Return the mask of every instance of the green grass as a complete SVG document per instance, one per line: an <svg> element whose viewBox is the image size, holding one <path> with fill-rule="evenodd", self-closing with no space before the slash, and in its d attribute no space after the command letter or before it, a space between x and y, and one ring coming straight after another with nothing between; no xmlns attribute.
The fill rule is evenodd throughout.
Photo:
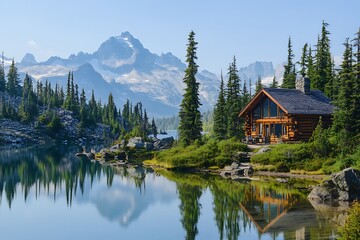
<svg viewBox="0 0 360 240"><path fill-rule="evenodd" d="M316 146L312 143L301 143L299 144L281 144L272 146L270 151L260 154L256 154L251 157L251 162L267 166L268 165L275 166L276 171L293 171L314 172L328 174L340 171L347 167L353 167L360 170L360 148L359 146L355 153L351 155L343 156L339 153L332 152L324 156L319 156L316 150Z"/></svg>
<svg viewBox="0 0 360 240"><path fill-rule="evenodd" d="M234 154L239 151L247 151L247 146L235 140L230 139L230 140L217 141L214 139L210 139L204 145L194 144L186 147L178 146L173 147L173 148L156 153L153 159L149 161L144 162L145 165L154 165L163 167L168 168L191 168L206 167L215 166L222 167L230 163L234 160L233 157Z"/></svg>

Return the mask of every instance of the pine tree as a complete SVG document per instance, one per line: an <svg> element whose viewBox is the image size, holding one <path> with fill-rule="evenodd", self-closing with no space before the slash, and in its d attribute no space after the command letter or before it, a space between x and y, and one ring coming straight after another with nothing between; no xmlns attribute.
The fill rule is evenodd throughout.
<svg viewBox="0 0 360 240"><path fill-rule="evenodd" d="M66 97L64 103L64 108L68 110L72 110L72 98L71 81L71 72L69 71L68 75L67 84L66 93Z"/></svg>
<svg viewBox="0 0 360 240"><path fill-rule="evenodd" d="M272 82L269 86L271 88L278 88L278 81L276 80L276 76L274 75Z"/></svg>
<svg viewBox="0 0 360 240"><path fill-rule="evenodd" d="M262 90L264 86L263 85L261 81L261 77L259 74L258 79L256 83L255 90L255 95Z"/></svg>
<svg viewBox="0 0 360 240"><path fill-rule="evenodd" d="M251 94L248 90L247 88L246 81L244 81L242 93L242 95L243 93L241 102L242 104L241 109L242 109L250 102L251 98Z"/></svg>
<svg viewBox="0 0 360 240"><path fill-rule="evenodd" d="M334 130L338 133L342 130L346 131L346 135L350 134L353 128L354 122L355 120L353 115L352 117L353 109L353 103L352 94L354 87L354 79L352 57L352 48L350 42L349 44L349 39L346 39L345 44L344 42L345 50L343 56L343 60L341 65L341 69L339 73L340 79L340 86L339 95L337 103L337 109L334 115L334 121L333 126ZM355 117L358 118L358 116Z"/></svg>
<svg viewBox="0 0 360 240"><path fill-rule="evenodd" d="M21 103L19 107L19 115L21 119L21 121L28 122L34 119L34 118L37 114L36 97L35 93L33 91L32 81L29 75L27 73L24 80L23 92L22 99Z"/></svg>
<svg viewBox="0 0 360 240"><path fill-rule="evenodd" d="M354 52L355 61L354 70L354 78L353 99L353 103L352 108L353 116L357 116L355 120L354 126L353 129L354 133L358 138L359 140L360 136L360 85L360 26L359 29L357 33L356 32L356 36L353 40L355 49Z"/></svg>
<svg viewBox="0 0 360 240"><path fill-rule="evenodd" d="M13 59L11 64L9 70L7 77L7 92L12 96L16 96L20 95L20 88L21 90L19 83L19 76L17 66L16 68L15 63Z"/></svg>
<svg viewBox="0 0 360 240"><path fill-rule="evenodd" d="M241 124L239 116L239 113L241 109L241 103L240 81L236 64L236 60L235 55L233 61L230 65L228 73L229 77L227 85L226 107L227 117L227 135L229 139L234 137L240 139L243 133L241 129Z"/></svg>
<svg viewBox="0 0 360 240"><path fill-rule="evenodd" d="M307 62L307 73L306 71L307 76L311 79L311 82L314 78L315 80L315 70L314 61L313 59L311 46L310 46L308 51Z"/></svg>
<svg viewBox="0 0 360 240"><path fill-rule="evenodd" d="M321 37L318 38L317 49L315 56L315 69L313 78L311 82L311 88L319 90L323 92L330 98L332 94L326 91L326 85L332 84L332 59L330 51L330 41L329 37L330 33L327 29L328 24L323 21L322 26ZM331 89L333 87L328 85L327 89Z"/></svg>
<svg viewBox="0 0 360 240"><path fill-rule="evenodd" d="M188 38L187 50L186 61L188 65L185 71L185 75L183 80L185 84L185 92L183 95L183 99L180 106L180 110L179 114L180 120L178 129L179 135L179 140L183 145L187 146L192 142L196 140L201 140L202 123L199 108L201 104L199 98L199 84L196 80L196 74L198 70L198 66L195 61L197 58L196 54L197 46L196 48L197 43L195 40L195 33L191 31Z"/></svg>
<svg viewBox="0 0 360 240"><path fill-rule="evenodd" d="M5 92L6 90L6 82L5 75L4 66L2 62L0 65L0 92Z"/></svg>
<svg viewBox="0 0 360 240"><path fill-rule="evenodd" d="M214 123L213 128L215 137L218 139L225 139L227 136L227 122L226 103L225 96L224 83L222 74L221 73L221 78L220 89L218 99L214 109Z"/></svg>
<svg viewBox="0 0 360 240"><path fill-rule="evenodd" d="M153 117L152 119L151 128L151 132L154 136L156 138L158 133L156 123L155 125L155 121Z"/></svg>
<svg viewBox="0 0 360 240"><path fill-rule="evenodd" d="M308 45L307 43L303 46L302 51L302 53L301 58L299 62L300 67L299 74L303 77L305 77L307 73L308 69L307 70L308 62Z"/></svg>
<svg viewBox="0 0 360 240"><path fill-rule="evenodd" d="M295 71L295 65L293 62L294 55L293 53L291 41L291 39L289 36L288 45L288 58L287 63L284 67L285 69L283 77L283 81L282 88L295 89L296 74Z"/></svg>

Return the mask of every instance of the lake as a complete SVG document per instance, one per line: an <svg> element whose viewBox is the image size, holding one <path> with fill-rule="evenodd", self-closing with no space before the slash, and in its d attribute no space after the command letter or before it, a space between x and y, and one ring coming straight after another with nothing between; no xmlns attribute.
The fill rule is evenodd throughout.
<svg viewBox="0 0 360 240"><path fill-rule="evenodd" d="M262 181L246 181L240 182L223 179L217 176L200 174L183 174L163 171L157 173L150 169L136 168L113 168L77 158L73 154L80 150L76 147L59 146L55 147L0 148L0 239L62 239L207 239L334 239L337 226L328 220L307 201L308 190L300 187L309 183L292 182L288 184Z"/></svg>

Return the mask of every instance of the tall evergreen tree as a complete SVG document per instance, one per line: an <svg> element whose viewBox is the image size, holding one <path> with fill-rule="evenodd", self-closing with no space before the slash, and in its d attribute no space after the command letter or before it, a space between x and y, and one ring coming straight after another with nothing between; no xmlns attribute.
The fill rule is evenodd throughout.
<svg viewBox="0 0 360 240"><path fill-rule="evenodd" d="M248 90L247 88L246 81L244 81L242 93L242 98L241 102L242 104L241 109L242 109L250 102L251 98L251 94Z"/></svg>
<svg viewBox="0 0 360 240"><path fill-rule="evenodd" d="M241 124L239 116L239 113L241 109L241 100L240 83L240 79L238 75L238 72L236 64L236 60L235 55L233 61L230 65L228 73L229 77L227 85L226 101L227 113L227 134L228 138L240 138L244 132L241 130Z"/></svg>
<svg viewBox="0 0 360 240"><path fill-rule="evenodd" d="M309 46L308 54L307 59L307 70L306 74L311 80L311 82L314 78L315 80L315 69L313 57L312 52L311 46Z"/></svg>
<svg viewBox="0 0 360 240"><path fill-rule="evenodd" d="M345 134L350 134L353 128L354 122L357 117L352 116L353 110L353 103L352 94L354 87L353 61L352 56L352 48L350 42L349 44L349 39L346 39L345 44L344 42L345 50L343 56L343 60L341 65L341 69L339 73L340 79L340 86L339 95L337 103L337 107L336 111L334 115L334 123L333 125L335 132L339 133L342 129L347 133Z"/></svg>
<svg viewBox="0 0 360 240"><path fill-rule="evenodd" d="M64 108L68 110L72 110L73 106L72 105L72 98L71 81L71 72L69 71L68 75L67 84L66 93L66 97L64 103Z"/></svg>
<svg viewBox="0 0 360 240"><path fill-rule="evenodd" d="M328 24L323 21L322 24L321 37L318 38L317 49L315 56L315 70L313 78L311 82L311 88L319 90L323 92L329 97L332 94L326 91L326 85L332 84L332 59L330 51L330 40L329 38L330 32L327 30ZM331 89L333 87L328 85L327 89Z"/></svg>
<svg viewBox="0 0 360 240"><path fill-rule="evenodd" d="M0 64L0 92L5 92L6 90L6 82L5 75L4 66L2 62Z"/></svg>
<svg viewBox="0 0 360 240"><path fill-rule="evenodd" d="M156 123L155 125L155 121L153 117L152 119L151 128L151 132L154 136L156 138L158 133Z"/></svg>
<svg viewBox="0 0 360 240"><path fill-rule="evenodd" d="M27 122L33 120L37 113L36 96L33 90L32 80L28 74L26 74L24 81L23 92L22 99L21 103L19 107L19 115L22 121Z"/></svg>
<svg viewBox="0 0 360 240"><path fill-rule="evenodd" d="M302 53L301 58L299 62L300 67L299 74L303 77L305 77L307 73L308 59L308 45L307 43L303 46L302 51Z"/></svg>
<svg viewBox="0 0 360 240"><path fill-rule="evenodd" d="M270 85L268 86L271 88L277 88L278 86L278 81L276 80L276 76L274 75L273 79Z"/></svg>
<svg viewBox="0 0 360 240"><path fill-rule="evenodd" d="M255 90L255 95L262 90L264 86L263 85L261 81L261 76L259 75L256 83Z"/></svg>
<svg viewBox="0 0 360 240"><path fill-rule="evenodd" d="M197 43L195 40L195 33L191 31L188 38L187 50L186 61L188 64L187 68L185 71L185 75L183 80L185 84L185 92L183 95L183 99L180 106L180 110L179 114L180 120L178 129L179 135L179 140L183 145L187 146L192 142L196 140L201 140L202 123L199 108L201 104L199 98L199 84L196 80L196 74L198 70L198 66L195 61L197 58L196 54L197 46L196 48Z"/></svg>
<svg viewBox="0 0 360 240"><path fill-rule="evenodd" d="M291 41L291 39L289 36L288 45L288 58L287 63L284 67L285 69L283 77L283 81L282 88L295 89L296 74L295 71L295 65L293 62L294 55L293 53Z"/></svg>
<svg viewBox="0 0 360 240"><path fill-rule="evenodd" d="M21 95L20 94L20 88L21 90L19 83L19 76L17 66L16 68L14 60L12 60L12 64L10 66L9 71L7 75L7 91L10 95L15 96Z"/></svg>
<svg viewBox="0 0 360 240"><path fill-rule="evenodd" d="M354 50L355 63L354 68L354 78L353 99L353 115L357 117L354 124L354 132L358 138L359 140L360 136L360 85L360 26L359 29L357 33L356 32L356 36L353 40L354 44L353 44L355 49Z"/></svg>
<svg viewBox="0 0 360 240"><path fill-rule="evenodd" d="M220 89L217 102L214 109L214 124L213 128L215 137L218 139L225 139L227 136L227 122L226 103L225 96L224 83L222 74L221 73L221 78Z"/></svg>

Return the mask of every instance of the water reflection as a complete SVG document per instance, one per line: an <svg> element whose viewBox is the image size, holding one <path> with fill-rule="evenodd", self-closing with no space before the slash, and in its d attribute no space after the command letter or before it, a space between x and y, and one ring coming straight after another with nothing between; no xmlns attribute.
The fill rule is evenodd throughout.
<svg viewBox="0 0 360 240"><path fill-rule="evenodd" d="M64 201L69 209L73 210L82 206L91 205L103 219L129 230L127 237L133 237L140 233L136 229L153 223L168 226L162 231L169 231L170 237L177 239L327 239L335 239L334 225L322 217L306 199L307 193L295 189L289 184L272 183L258 181L246 182L235 182L208 175L184 174L163 171L158 174L142 168L119 168L105 167L87 160L82 160L74 157L74 153L80 149L76 147L56 146L58 147L10 149L0 149L0 210L7 203L7 208L11 210L17 207L12 203L22 201L30 204L44 197L51 198L55 203ZM142 220L152 209L157 209L156 215L151 215L151 222ZM151 239L148 234L143 234L136 239ZM99 231L85 226L81 231ZM147 229L152 237L155 233L153 229ZM0 212L0 222L3 218L4 212ZM85 221L86 215L78 216ZM135 230L130 227L135 225ZM161 233L158 237L164 237ZM124 230L120 234L125 234Z"/></svg>

